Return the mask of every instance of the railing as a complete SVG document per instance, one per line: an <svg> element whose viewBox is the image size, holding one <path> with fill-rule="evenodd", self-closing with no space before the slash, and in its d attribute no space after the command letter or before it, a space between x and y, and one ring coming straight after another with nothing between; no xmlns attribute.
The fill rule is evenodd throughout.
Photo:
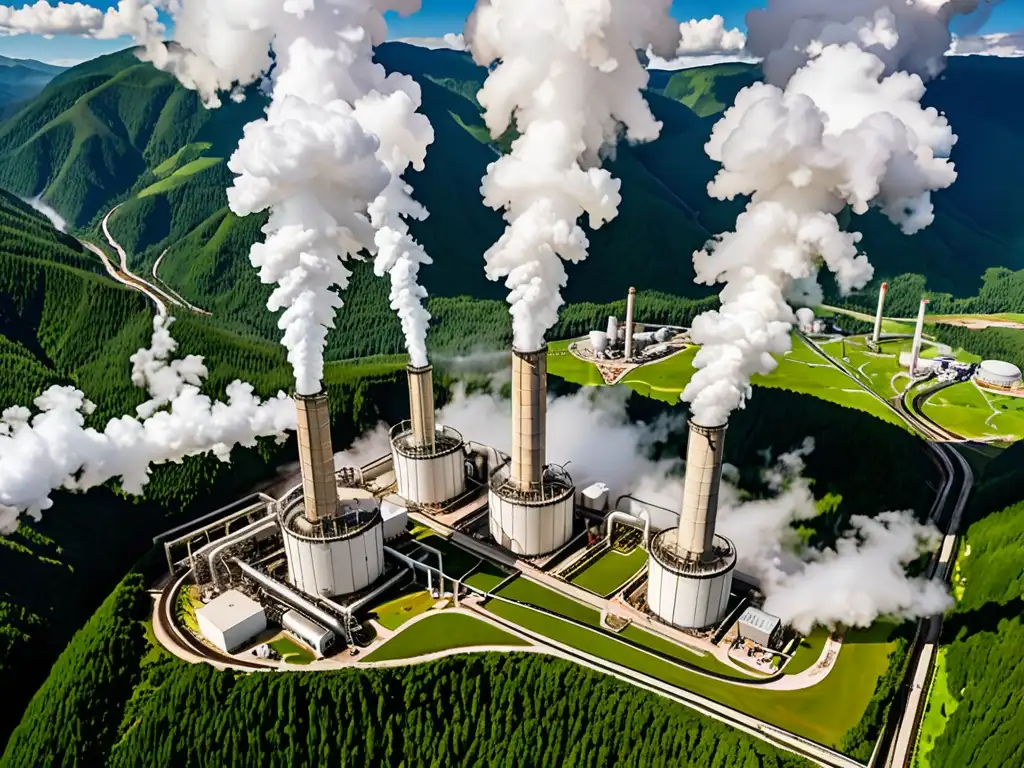
<svg viewBox="0 0 1024 768"><path fill-rule="evenodd" d="M511 460L506 458L504 462L490 473L489 481L490 489L503 497L531 503L541 503L560 500L573 492L574 488L571 477L563 467L556 465L549 465L544 468L541 481L522 484L511 476Z"/></svg>
<svg viewBox="0 0 1024 768"><path fill-rule="evenodd" d="M423 445L416 443L411 421L405 420L393 426L389 433L392 444L405 456L413 458L427 458L450 453L462 447L464 443L462 435L456 430L447 426L437 427L434 432L434 443Z"/></svg>
<svg viewBox="0 0 1024 768"><path fill-rule="evenodd" d="M731 542L724 537L716 534L713 540L712 553L715 558L708 560L690 557L690 553L681 551L673 536L671 543L667 542L668 536L661 534L651 540L651 553L658 561L678 574L699 576L710 575L714 572L734 565L736 561L736 551Z"/></svg>

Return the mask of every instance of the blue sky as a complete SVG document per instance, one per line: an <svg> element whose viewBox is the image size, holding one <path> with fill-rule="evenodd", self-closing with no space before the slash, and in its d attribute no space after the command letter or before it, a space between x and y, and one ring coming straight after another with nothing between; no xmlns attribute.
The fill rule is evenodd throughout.
<svg viewBox="0 0 1024 768"><path fill-rule="evenodd" d="M58 38L47 40L38 37L24 35L15 37L0 37L0 55L18 58L32 58L59 63L69 63L83 60L128 46L131 41L100 41L72 38ZM391 18L391 33L393 37L437 37L449 32L461 31L467 15L475 4L474 0L423 0L423 10L408 19ZM749 9L763 4L763 0L676 0L673 7L674 15L681 20L711 16L717 13L724 16L729 27L744 27L744 14ZM995 10L982 32L1006 32L1024 29L1024 0L1005 0ZM90 5L104 9L116 4L116 0L87 0ZM0 6L22 6L27 0L0 0Z"/></svg>

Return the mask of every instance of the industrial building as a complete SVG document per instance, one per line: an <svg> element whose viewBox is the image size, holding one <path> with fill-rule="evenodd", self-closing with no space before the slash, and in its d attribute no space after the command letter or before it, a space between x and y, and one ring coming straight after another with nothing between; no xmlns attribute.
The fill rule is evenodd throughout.
<svg viewBox="0 0 1024 768"><path fill-rule="evenodd" d="M631 287L628 296L625 322L620 324L616 316L608 316L606 330L593 330L587 336L586 343L581 346L577 343L576 355L597 361L616 361L622 363L642 363L654 361L676 350L678 345L673 346L668 343L683 334L686 329L669 326L650 326L634 322L636 290Z"/></svg>
<svg viewBox="0 0 1024 768"><path fill-rule="evenodd" d="M205 638L222 651L230 653L241 647L267 629L267 619L263 606L239 591L233 589L225 592L195 612L199 628Z"/></svg>
<svg viewBox="0 0 1024 768"><path fill-rule="evenodd" d="M737 623L739 637L743 640L749 640L766 648L778 649L782 643L784 630L781 619L754 607L748 607L742 613Z"/></svg>
<svg viewBox="0 0 1024 768"><path fill-rule="evenodd" d="M1009 389L1020 388L1022 379L1021 369L1012 363L996 360L985 360L979 364L975 372L975 378L979 383L999 388Z"/></svg>

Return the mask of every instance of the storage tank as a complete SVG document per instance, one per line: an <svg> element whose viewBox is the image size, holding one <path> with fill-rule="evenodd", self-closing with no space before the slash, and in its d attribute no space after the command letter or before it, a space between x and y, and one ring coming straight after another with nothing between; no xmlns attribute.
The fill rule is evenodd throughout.
<svg viewBox="0 0 1024 768"><path fill-rule="evenodd" d="M392 428L390 435L394 468L399 495L414 505L437 505L464 494L466 477L464 442L461 434L453 428L435 425L431 366L417 367L409 366L407 370L409 389L411 419Z"/></svg>
<svg viewBox="0 0 1024 768"><path fill-rule="evenodd" d="M546 451L546 346L532 353L513 350L512 369L513 444L511 460L490 474L488 496L490 533L497 543L516 554L535 556L553 552L568 542L572 535L575 490L570 477L562 467L545 465Z"/></svg>
<svg viewBox="0 0 1024 768"><path fill-rule="evenodd" d="M1004 388L1011 388L1020 383L1022 378L1021 370L1015 365L1008 362L996 360L984 360L978 367L975 374L976 378L981 382Z"/></svg>
<svg viewBox="0 0 1024 768"><path fill-rule="evenodd" d="M690 421L682 507L678 527L666 529L652 538L649 562L648 589L648 605L651 611L664 621L679 628L702 629L716 624L725 615L731 590L732 575L737 559L735 549L729 540L715 533L718 499L722 470L725 426L705 427Z"/></svg>
<svg viewBox="0 0 1024 768"><path fill-rule="evenodd" d="M282 627L294 636L298 640L311 648L319 659L324 657L335 644L335 635L333 631L323 627L292 608L282 615L281 623Z"/></svg>

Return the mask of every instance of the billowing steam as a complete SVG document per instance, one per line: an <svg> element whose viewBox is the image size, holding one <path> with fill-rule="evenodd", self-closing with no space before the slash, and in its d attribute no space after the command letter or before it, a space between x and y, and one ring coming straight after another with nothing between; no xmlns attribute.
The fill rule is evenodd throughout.
<svg viewBox="0 0 1024 768"><path fill-rule="evenodd" d="M805 0L769 0L766 9L749 12L748 51L763 58L767 82L745 88L715 127L705 150L723 166L708 191L719 200L749 194L751 200L735 228L693 256L698 283L724 283L720 309L698 317L693 324L693 340L703 345L693 364L699 369L683 393L699 424L720 425L750 395L750 377L775 370L775 357L788 351L794 316L787 299L810 303L820 298L820 289L810 290L822 264L832 271L842 292L863 286L873 275L872 267L856 247L861 235L841 231L835 216L848 206L858 215L875 205L908 235L921 230L934 220L930 192L950 186L957 176L947 157L956 139L944 116L921 106L925 78L940 71L950 40L948 25L953 14L973 12L979 0L853 0L841 3L810 3Z"/></svg>
<svg viewBox="0 0 1024 768"><path fill-rule="evenodd" d="M661 128L641 95L649 78L636 52L651 47L660 56L671 57L680 41L679 25L669 17L670 0L608 0L602 3L582 3L571 0L479 0L467 25L466 40L477 64L493 68L478 96L491 135L497 139L513 124L519 134L509 154L490 164L481 189L486 206L504 210L508 227L500 240L485 253L487 276L494 281L505 277L513 319L514 346L524 352L541 348L545 332L555 323L567 275L561 260L578 262L586 258L589 242L577 219L586 213L591 227L598 228L618 215L620 182L599 166L602 152L614 147L623 129L629 142L650 141L658 137Z"/></svg>
<svg viewBox="0 0 1024 768"><path fill-rule="evenodd" d="M81 391L69 386L52 386L34 401L35 411L18 405L5 410L0 418L0 534L12 533L22 512L38 520L41 511L52 507L50 493L57 489L84 491L118 477L123 491L140 495L149 479L151 465L209 452L228 462L233 445L253 446L259 436L275 436L280 440L297 426L294 403L282 393L264 402L253 394L253 386L236 380L227 387L227 402L215 402L199 391L207 372L201 358L191 356L171 361L176 346L161 316L154 319L153 345L132 356L134 384L147 388L152 398L137 409L138 417L124 416L110 420L101 432L86 426L86 417L96 409Z"/></svg>

